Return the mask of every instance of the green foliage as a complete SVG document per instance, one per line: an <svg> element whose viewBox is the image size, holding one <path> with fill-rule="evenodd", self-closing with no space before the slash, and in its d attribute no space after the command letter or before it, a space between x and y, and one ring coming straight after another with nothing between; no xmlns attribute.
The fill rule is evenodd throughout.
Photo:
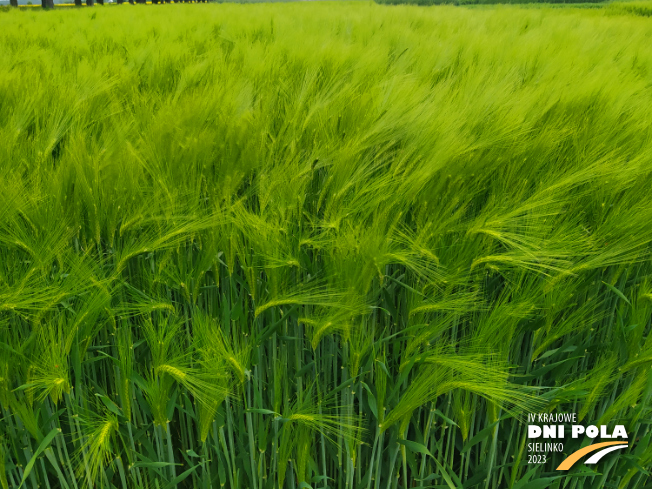
<svg viewBox="0 0 652 489"><path fill-rule="evenodd" d="M634 15L646 17L652 16L652 3L645 1L619 1L609 4L608 9L609 13L624 15Z"/></svg>
<svg viewBox="0 0 652 489"><path fill-rule="evenodd" d="M389 488L649 488L652 368L652 157L651 26L642 15L644 3L611 4L601 9L384 7L371 3L304 3L277 5L165 5L127 14L125 8L55 11L13 10L0 19L0 487L68 488ZM632 443L593 469L578 464L568 475L548 471L589 439L571 440L543 466L527 464L525 414L554 411L576 412L585 423L625 424Z"/></svg>
<svg viewBox="0 0 652 489"><path fill-rule="evenodd" d="M569 5L585 7L595 7L609 0L373 0L380 4L384 4L395 5L404 4L424 6L443 5L467 6L501 4L511 5L520 4L532 4L555 5L560 6ZM647 3L645 0L640 3Z"/></svg>

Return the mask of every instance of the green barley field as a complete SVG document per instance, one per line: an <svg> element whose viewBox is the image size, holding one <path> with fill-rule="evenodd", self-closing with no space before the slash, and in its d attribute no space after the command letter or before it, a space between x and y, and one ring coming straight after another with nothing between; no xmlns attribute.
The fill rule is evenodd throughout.
<svg viewBox="0 0 652 489"><path fill-rule="evenodd" d="M297 3L118 6L72 9L5 9L0 16L0 488L319 489L643 489L652 487L652 78L652 5L645 2L603 4L591 8L539 6L424 7L356 2L301 2ZM569 454L605 438L528 439L530 414L573 413L577 425L626 429L626 445L595 464L576 463L569 471L555 470ZM562 442L564 448L541 455L530 443Z"/></svg>

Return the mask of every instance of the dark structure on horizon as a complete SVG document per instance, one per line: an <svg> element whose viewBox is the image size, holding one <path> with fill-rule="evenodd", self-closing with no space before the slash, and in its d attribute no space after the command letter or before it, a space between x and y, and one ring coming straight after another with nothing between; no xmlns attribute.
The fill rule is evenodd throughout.
<svg viewBox="0 0 652 489"><path fill-rule="evenodd" d="M167 3L207 3L209 0L150 0L152 4ZM97 3L104 6L104 0L74 0L75 7L81 7L85 4L87 6L93 6ZM54 0L41 0L41 6L46 9L51 9L55 7ZM130 4L146 4L148 0L126 0ZM18 0L9 0L10 7L18 7ZM115 3L120 4L125 3L125 0L115 0Z"/></svg>

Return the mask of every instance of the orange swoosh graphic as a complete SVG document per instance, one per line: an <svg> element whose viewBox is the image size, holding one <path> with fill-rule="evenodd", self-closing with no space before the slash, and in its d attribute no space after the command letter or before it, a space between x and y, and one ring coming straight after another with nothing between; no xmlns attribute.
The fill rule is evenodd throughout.
<svg viewBox="0 0 652 489"><path fill-rule="evenodd" d="M623 441L617 442L604 442L590 445L579 450L573 453L569 456L558 466L556 470L567 470L571 468L577 461L585 455L596 450L609 446L616 445L626 445L627 443Z"/></svg>

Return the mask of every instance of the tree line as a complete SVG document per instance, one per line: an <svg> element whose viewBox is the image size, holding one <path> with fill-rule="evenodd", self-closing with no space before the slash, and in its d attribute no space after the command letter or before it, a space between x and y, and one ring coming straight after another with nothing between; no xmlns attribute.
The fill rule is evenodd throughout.
<svg viewBox="0 0 652 489"><path fill-rule="evenodd" d="M168 3L207 3L208 0L151 0L151 4ZM94 6L96 2L97 4L104 5L104 0L74 0L75 7L81 7L85 3L86 6ZM44 8L55 8L54 0L41 0L41 6ZM146 0L127 0L129 4L147 4ZM18 0L10 0L10 5L13 7L18 7ZM121 4L125 3L125 0L117 0L116 3Z"/></svg>

